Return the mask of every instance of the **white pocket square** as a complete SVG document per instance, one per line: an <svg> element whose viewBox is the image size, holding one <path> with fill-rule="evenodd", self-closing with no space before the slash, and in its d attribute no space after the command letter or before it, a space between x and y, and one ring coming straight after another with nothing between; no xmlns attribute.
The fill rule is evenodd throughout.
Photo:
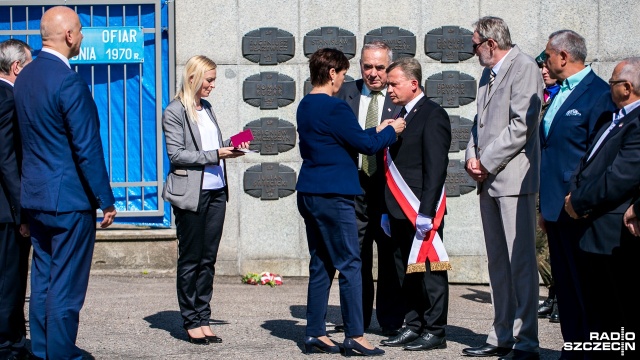
<svg viewBox="0 0 640 360"><path fill-rule="evenodd" d="M572 110L568 110L565 114L565 116L581 116L581 114L578 110L574 109L570 109Z"/></svg>

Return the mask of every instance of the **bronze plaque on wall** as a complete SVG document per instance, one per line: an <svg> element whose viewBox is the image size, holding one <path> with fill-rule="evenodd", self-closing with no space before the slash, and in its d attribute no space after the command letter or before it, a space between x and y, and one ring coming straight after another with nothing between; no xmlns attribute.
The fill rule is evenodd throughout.
<svg viewBox="0 0 640 360"><path fill-rule="evenodd" d="M373 30L366 34L364 38L364 42L365 44L375 40L380 40L386 43L393 51L393 60L396 60L402 57L414 57L416 52L416 36L411 32L402 28L388 26Z"/></svg>
<svg viewBox="0 0 640 360"><path fill-rule="evenodd" d="M297 133L294 125L287 121L274 117L265 117L249 122L243 129L250 129L254 137L250 144L250 149L259 151L261 155L273 155L290 150L295 146Z"/></svg>
<svg viewBox="0 0 640 360"><path fill-rule="evenodd" d="M425 82L426 96L443 107L457 107L471 103L475 100L477 92L477 82L472 76L456 71L445 71L429 76Z"/></svg>
<svg viewBox="0 0 640 360"><path fill-rule="evenodd" d="M304 83L303 90L303 95L307 95L311 90L313 86L312 85L310 79L311 78L307 78ZM354 80L351 76L347 75L345 75L345 81L344 79L345 84L347 82L354 81Z"/></svg>
<svg viewBox="0 0 640 360"><path fill-rule="evenodd" d="M316 29L309 32L305 35L303 42L303 49L305 57L310 57L315 51L321 48L330 48L337 49L343 52L348 59L350 59L354 57L356 53L356 38L352 32L336 27L321 27L320 29Z"/></svg>
<svg viewBox="0 0 640 360"><path fill-rule="evenodd" d="M449 152L457 152L461 150L465 150L468 144L471 134L471 129L474 121L455 115L449 115L451 126L452 140Z"/></svg>
<svg viewBox="0 0 640 360"><path fill-rule="evenodd" d="M473 32L457 26L442 26L444 27L434 29L428 32L425 36L425 41L424 46L426 55L435 60L439 60L443 63L455 63L466 60L474 56L472 40Z"/></svg>
<svg viewBox="0 0 640 360"><path fill-rule="evenodd" d="M276 109L291 104L295 98L295 82L291 77L275 72L261 72L261 73L247 77L243 83L243 100L250 105L264 109Z"/></svg>
<svg viewBox="0 0 640 360"><path fill-rule="evenodd" d="M288 196L295 192L296 178L296 174L294 170L284 165L277 163L262 163L249 168L245 171L243 181L245 193L262 200L276 200L282 197Z"/></svg>
<svg viewBox="0 0 640 360"><path fill-rule="evenodd" d="M275 65L289 60L294 56L295 50L295 39L291 33L272 27L265 27L246 33L242 39L242 53L245 58L253 62L262 65Z"/></svg>
<svg viewBox="0 0 640 360"><path fill-rule="evenodd" d="M464 167L464 162L461 160L449 160L446 179L445 181L446 197L456 197L473 191L476 187L476 183L467 173Z"/></svg>

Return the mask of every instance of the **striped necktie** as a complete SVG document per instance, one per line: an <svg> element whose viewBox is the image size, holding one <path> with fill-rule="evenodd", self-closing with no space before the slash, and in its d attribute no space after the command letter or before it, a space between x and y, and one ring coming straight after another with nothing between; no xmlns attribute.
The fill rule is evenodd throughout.
<svg viewBox="0 0 640 360"><path fill-rule="evenodd" d="M496 73L492 69L490 73L488 88L488 92L489 94L491 90L495 80Z"/></svg>
<svg viewBox="0 0 640 360"><path fill-rule="evenodd" d="M365 129L375 127L379 124L378 111L378 95L380 95L380 91L371 91L371 99L368 107L367 112L365 123ZM377 170L376 158L375 154L370 156L366 155L363 155L362 160L362 169L369 177Z"/></svg>

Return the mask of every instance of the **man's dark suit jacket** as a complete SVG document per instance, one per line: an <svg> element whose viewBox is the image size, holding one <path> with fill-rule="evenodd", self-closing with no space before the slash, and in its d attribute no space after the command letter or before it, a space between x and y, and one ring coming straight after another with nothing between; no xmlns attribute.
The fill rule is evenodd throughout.
<svg viewBox="0 0 640 360"><path fill-rule="evenodd" d="M360 97L362 93L363 86L365 86L363 79L344 83L336 97L345 100L349 105L353 111L357 119L359 118ZM390 99L388 92L383 105L383 112L380 118L382 120L393 118L399 111ZM373 176L376 180L380 180L384 181L384 173L382 165L383 163L383 151L376 153L378 166ZM358 155L353 159L358 165Z"/></svg>
<svg viewBox="0 0 640 360"><path fill-rule="evenodd" d="M614 127L600 146L588 161L593 144L582 159L576 173L572 178L571 189L571 202L574 209L579 216L587 215L586 222L586 229L580 240L580 249L590 253L611 255L613 251L620 247L622 239L632 237L623 223L623 215L628 208L640 195L640 108L636 108L620 120L619 124ZM607 126L603 126L593 140L594 145L610 123L612 118L612 112L605 112L598 121L604 123L608 120Z"/></svg>
<svg viewBox="0 0 640 360"><path fill-rule="evenodd" d="M448 152L451 142L451 127L448 115L444 109L425 96L417 102L413 109L404 117L408 127L399 135L397 142L389 148L391 156L398 170L410 188L420 201L419 213L428 216L435 217L437 204L446 178L448 163ZM389 214L398 219L406 219L399 205L391 193L389 187L385 185L385 200Z"/></svg>
<svg viewBox="0 0 640 360"><path fill-rule="evenodd" d="M20 142L17 119L17 116L14 110L14 102L13 87L9 84L0 80L0 223L11 223L20 224L21 219L20 214L21 210L20 203Z"/></svg>
<svg viewBox="0 0 640 360"><path fill-rule="evenodd" d="M616 108L611 99L608 84L591 71L575 88L556 113L547 136L544 133L544 126L540 126L539 132L541 148L540 180L540 210L544 219L548 221L557 221L564 205L564 197L568 192L570 179L597 130L596 123L599 116L605 111L612 111Z"/></svg>
<svg viewBox="0 0 640 360"><path fill-rule="evenodd" d="M23 170L21 198L22 207L26 209L53 212L89 211L98 208L105 209L115 203L108 177L100 134L100 127L97 109L87 84L80 75L68 67L61 59L42 50L36 59L23 69L14 86L16 109L18 115L23 146Z"/></svg>

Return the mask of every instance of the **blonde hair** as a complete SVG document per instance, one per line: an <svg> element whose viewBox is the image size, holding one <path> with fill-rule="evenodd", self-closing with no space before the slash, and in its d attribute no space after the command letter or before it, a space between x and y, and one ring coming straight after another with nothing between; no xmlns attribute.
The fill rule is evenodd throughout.
<svg viewBox="0 0 640 360"><path fill-rule="evenodd" d="M194 123L196 123L198 118L196 107L195 98L198 91L200 91L203 81L204 73L217 68L216 62L202 55L197 55L190 58L187 62L184 68L181 88L174 98L180 100L186 111L188 118Z"/></svg>

